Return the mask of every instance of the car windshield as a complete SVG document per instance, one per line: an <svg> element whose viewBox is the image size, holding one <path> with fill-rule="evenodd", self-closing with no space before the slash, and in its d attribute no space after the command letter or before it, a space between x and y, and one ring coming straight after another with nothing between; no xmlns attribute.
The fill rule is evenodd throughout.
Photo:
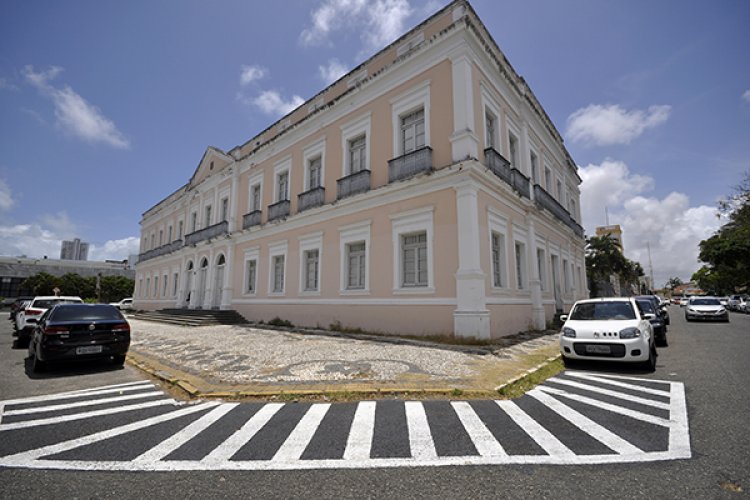
<svg viewBox="0 0 750 500"><path fill-rule="evenodd" d="M107 320L120 320L124 318L115 307L108 305L60 305L53 310L50 316L50 321L80 321Z"/></svg>
<svg viewBox="0 0 750 500"><path fill-rule="evenodd" d="M718 299L712 298L700 298L698 299L694 299L691 301L691 305L699 305L708 306L721 305Z"/></svg>
<svg viewBox="0 0 750 500"><path fill-rule="evenodd" d="M54 305L61 304L78 303L79 301L71 299L45 299L41 300L37 300L33 302L33 307L43 309L48 309L54 306Z"/></svg>
<svg viewBox="0 0 750 500"><path fill-rule="evenodd" d="M653 304L650 300L638 300L638 303L643 313L654 313L654 309Z"/></svg>
<svg viewBox="0 0 750 500"><path fill-rule="evenodd" d="M635 312L630 302L618 301L610 302L593 302L577 304L571 314L569 319L576 320L629 320L636 319Z"/></svg>

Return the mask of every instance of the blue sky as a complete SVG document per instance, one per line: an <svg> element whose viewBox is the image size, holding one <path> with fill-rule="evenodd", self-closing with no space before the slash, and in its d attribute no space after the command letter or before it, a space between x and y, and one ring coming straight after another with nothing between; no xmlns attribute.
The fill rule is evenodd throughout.
<svg viewBox="0 0 750 500"><path fill-rule="evenodd" d="M76 236L92 243L90 259L121 258L137 251L140 214L189 180L207 145L228 150L252 137L283 114L447 3L433 0L203 1L7 1L0 3L0 255L59 256L60 240ZM716 199L728 195L750 167L750 2L741 0L697 1L477 0L471 3L518 73L523 75L563 136L571 154L581 168L583 222L589 233L604 220L604 205L608 207L610 223L623 224L626 255L647 267L646 242L650 243L657 285L675 274L686 280L697 267L697 243L721 225L715 214Z"/></svg>

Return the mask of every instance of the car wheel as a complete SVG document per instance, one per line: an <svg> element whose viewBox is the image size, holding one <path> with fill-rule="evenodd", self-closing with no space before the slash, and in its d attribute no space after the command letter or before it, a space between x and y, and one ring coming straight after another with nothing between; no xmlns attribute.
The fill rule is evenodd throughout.
<svg viewBox="0 0 750 500"><path fill-rule="evenodd" d="M664 335L656 339L656 345L659 347L667 347L668 345L668 343L666 335Z"/></svg>
<svg viewBox="0 0 750 500"><path fill-rule="evenodd" d="M31 369L33 373L40 373L45 371L47 367L46 363L40 360L36 354L37 353L32 353L31 358Z"/></svg>
<svg viewBox="0 0 750 500"><path fill-rule="evenodd" d="M575 363L576 362L572 359L568 358L567 357L563 355L562 358L563 365L567 368L573 368Z"/></svg>
<svg viewBox="0 0 750 500"><path fill-rule="evenodd" d="M126 359L126 355L116 355L114 356L113 357L113 364L120 367L124 365Z"/></svg>
<svg viewBox="0 0 750 500"><path fill-rule="evenodd" d="M650 372L654 372L656 369L656 361L657 355L655 346L651 346L649 353L649 358L645 361L643 365L644 369Z"/></svg>

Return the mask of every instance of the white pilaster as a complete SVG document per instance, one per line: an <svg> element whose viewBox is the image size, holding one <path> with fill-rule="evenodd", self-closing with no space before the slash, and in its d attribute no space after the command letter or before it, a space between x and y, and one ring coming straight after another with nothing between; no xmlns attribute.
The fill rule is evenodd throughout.
<svg viewBox="0 0 750 500"><path fill-rule="evenodd" d="M452 150L452 158L454 162L478 157L478 139L475 132L474 101L472 70L472 62L464 53L451 58L452 66L453 100L453 133L450 138Z"/></svg>
<svg viewBox="0 0 750 500"><path fill-rule="evenodd" d="M238 197L239 173L239 164L236 163L232 168L232 179L230 195L228 229L229 234L230 234L237 230L241 229L237 223L239 217L237 213L238 205Z"/></svg>
<svg viewBox="0 0 750 500"><path fill-rule="evenodd" d="M454 312L454 334L458 337L475 337L481 339L490 339L490 317L489 312L486 308L485 285L485 274L481 267L479 247L480 240L478 204L477 197L478 187L473 181L464 181L455 187L457 208L458 252L458 268L456 275L457 308Z"/></svg>
<svg viewBox="0 0 750 500"><path fill-rule="evenodd" d="M226 262L224 271L225 273L221 298L220 310L231 309L231 305L233 293L233 283L234 275L232 271L234 266L234 244L229 245L229 246L225 256L226 258Z"/></svg>
<svg viewBox="0 0 750 500"><path fill-rule="evenodd" d="M546 327L546 316L542 299L542 294L540 272L537 254L535 227L533 215L528 216L527 246L529 249L529 254L526 261L532 263L529 267L531 271L529 283L532 302L532 325L535 330L544 330Z"/></svg>

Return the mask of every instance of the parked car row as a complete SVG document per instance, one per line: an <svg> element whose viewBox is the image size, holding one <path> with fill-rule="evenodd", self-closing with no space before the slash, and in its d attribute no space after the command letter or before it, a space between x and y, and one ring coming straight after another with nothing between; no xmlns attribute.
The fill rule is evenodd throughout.
<svg viewBox="0 0 750 500"><path fill-rule="evenodd" d="M9 318L13 323L14 331L13 335L17 337L17 345L27 345L32 372L38 372L47 368L50 362L71 360L80 361L105 358L113 361L115 365L123 366L130 343L130 326L120 309L128 309L127 298L116 305L108 304L84 304L81 297L39 296L38 297L17 299L12 306Z"/></svg>
<svg viewBox="0 0 750 500"><path fill-rule="evenodd" d="M726 305L727 309L731 311L740 312L750 314L750 297L743 295L733 295L728 298Z"/></svg>

